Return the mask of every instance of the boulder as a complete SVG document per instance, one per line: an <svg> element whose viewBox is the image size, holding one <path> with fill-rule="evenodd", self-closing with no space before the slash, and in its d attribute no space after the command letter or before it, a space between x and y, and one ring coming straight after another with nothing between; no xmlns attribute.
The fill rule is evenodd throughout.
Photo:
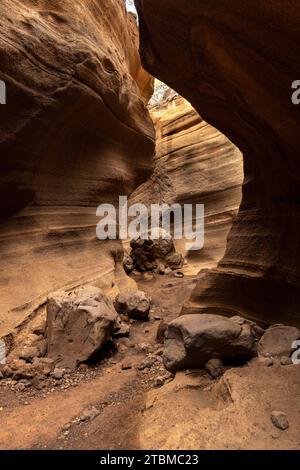
<svg viewBox="0 0 300 470"><path fill-rule="evenodd" d="M49 297L47 305L47 338L48 342L47 353L48 357L52 358L61 367L68 367L73 368L82 362L89 360L112 336L117 315L110 300L109 300L98 287L86 286L68 293L64 292L59 292Z"/></svg>
<svg viewBox="0 0 300 470"><path fill-rule="evenodd" d="M278 324L279 325L272 325L264 334L260 340L258 344L258 353L260 356L267 357L279 358L284 357L290 357L290 356L294 350L293 345L294 341L300 339L300 332L297 328Z"/></svg>
<svg viewBox="0 0 300 470"><path fill-rule="evenodd" d="M128 317L133 319L144 320L148 319L151 303L151 299L145 292L138 290L129 290L119 294L116 298L114 305L118 313L123 315L127 315Z"/></svg>
<svg viewBox="0 0 300 470"><path fill-rule="evenodd" d="M177 269L183 266L184 259L183 259L182 255L176 252L172 236L162 228L156 228L152 233L149 229L146 239L139 238L131 241L131 249L132 247L131 257L133 261L135 269L139 271L153 271L159 274L164 274L167 268Z"/></svg>
<svg viewBox="0 0 300 470"><path fill-rule="evenodd" d="M250 325L246 324L240 325L228 318L217 315L207 314L192 314L182 316L169 323L165 333L165 347L163 355L164 364L167 369L173 372L180 369L191 368L202 368L210 359L215 358L221 359L224 363L228 363L232 364L245 362L255 356L257 351L256 343Z"/></svg>

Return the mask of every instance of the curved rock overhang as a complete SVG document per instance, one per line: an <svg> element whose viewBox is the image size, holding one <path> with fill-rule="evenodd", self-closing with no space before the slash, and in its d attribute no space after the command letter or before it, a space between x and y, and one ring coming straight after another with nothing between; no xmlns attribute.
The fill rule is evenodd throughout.
<svg viewBox="0 0 300 470"><path fill-rule="evenodd" d="M244 172L243 199L238 216L229 235L226 253L216 269L203 272L189 303L184 308L184 313L206 311L231 315L235 313L266 323L281 322L300 325L300 242L299 238L300 164L299 156L300 108L292 103L292 83L300 77L300 10L298 0L286 2L279 0L238 0L213 2L209 0L136 0L141 34L141 53L144 66L150 73L169 85L190 101L203 118L230 138L244 154Z"/></svg>

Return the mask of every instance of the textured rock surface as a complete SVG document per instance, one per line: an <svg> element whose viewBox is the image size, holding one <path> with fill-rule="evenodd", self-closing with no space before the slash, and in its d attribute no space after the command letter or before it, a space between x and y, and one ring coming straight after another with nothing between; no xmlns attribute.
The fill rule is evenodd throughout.
<svg viewBox="0 0 300 470"><path fill-rule="evenodd" d="M251 327L247 324L241 325L227 318L216 315L208 315L204 314L200 315L185 315L178 318L169 323L165 333L165 347L163 355L164 364L168 370L172 371L191 368L202 368L211 358L218 358L227 363L241 363L250 359L256 355L257 346L255 340Z"/></svg>
<svg viewBox="0 0 300 470"><path fill-rule="evenodd" d="M116 201L119 194L129 194L150 174L154 132L144 101L151 94L152 80L141 67L138 51L138 33L134 16L126 13L123 0L65 0L55 3L51 0L2 0L0 5L1 29L0 46L1 64L0 79L5 80L7 87L7 104L0 107L0 171L1 219L0 236L1 244L0 251L1 263L0 286L1 305L0 336L6 335L44 301L48 293L58 289L75 287L85 282L95 282L101 278L107 288L116 277L123 278L121 248L118 243L103 243L96 240L95 227L98 221L95 215L96 208L100 203Z"/></svg>
<svg viewBox="0 0 300 470"><path fill-rule="evenodd" d="M226 254L217 268L204 275L197 286L186 311L206 311L212 309L221 313L232 310L249 317L269 322L299 324L300 280L299 220L300 172L299 156L300 108L291 103L291 84L300 74L300 20L298 0L292 0L285 4L280 0L240 0L212 2L208 0L193 0L186 2L167 0L135 0L139 13L142 38L141 50L145 68L188 99L204 119L219 129L235 143L243 153L245 174L242 205L237 219L230 233Z"/></svg>
<svg viewBox="0 0 300 470"><path fill-rule="evenodd" d="M241 153L225 136L204 121L187 101L179 96L174 99L168 100L155 107L151 108L150 113L155 125L157 138L155 160L155 167L153 175L135 191L131 197L132 203L141 202L145 204L158 203L174 204L197 203L205 205L205 233L204 248L200 251L193 251L187 252L185 246L186 240L175 240L176 249L188 258L188 269L190 273L198 273L200 269L215 267L224 254L228 232L232 224L233 218L236 214L241 200L241 188L243 177L243 166Z"/></svg>
<svg viewBox="0 0 300 470"><path fill-rule="evenodd" d="M160 228L148 231L147 239L138 238L131 241L131 258L133 261L133 268L142 271L153 271L163 275L166 268L177 269L182 268L184 260L181 254L176 252L172 236L164 230Z"/></svg>
<svg viewBox="0 0 300 470"><path fill-rule="evenodd" d="M80 363L88 360L96 354L100 349L112 336L117 316L111 301L104 295L100 289L90 286L86 286L70 293L59 292L50 296L47 305L47 356L52 359L61 366L73 367Z"/></svg>
<svg viewBox="0 0 300 470"><path fill-rule="evenodd" d="M300 340L300 331L294 327L290 327L282 325L273 325L269 328L268 328L260 340L258 346L258 352L260 356L276 358L289 357L292 353L294 351L293 344L295 341Z"/></svg>
<svg viewBox="0 0 300 470"><path fill-rule="evenodd" d="M119 294L116 299L114 304L116 309L118 313L126 315L130 318L141 320L145 320L148 318L151 304L151 298L145 294L145 292L138 290L129 290Z"/></svg>

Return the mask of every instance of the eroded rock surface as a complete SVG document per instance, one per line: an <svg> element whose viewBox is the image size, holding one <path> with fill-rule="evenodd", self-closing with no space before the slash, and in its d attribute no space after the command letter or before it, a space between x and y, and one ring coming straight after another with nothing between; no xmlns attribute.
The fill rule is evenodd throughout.
<svg viewBox="0 0 300 470"><path fill-rule="evenodd" d="M240 363L245 362L253 357L257 354L257 345L250 325L247 324L241 325L225 317L203 314L195 315L184 315L172 321L168 326L165 333L165 347L163 357L166 368L172 372L182 369L203 368L209 360L215 358L220 359L226 363Z"/></svg>
<svg viewBox="0 0 300 470"><path fill-rule="evenodd" d="M72 288L91 281L107 288L114 282L125 278L122 268L122 246L117 242L101 242L96 238L95 227L99 220L96 216L96 208L103 202L113 203L118 201L118 195L129 195L151 172L151 160L154 149L154 129L145 105L152 89L152 78L142 69L138 52L138 30L134 16L126 13L123 0L83 0L54 2L50 0L3 0L0 5L1 27L0 49L1 59L1 79L6 80L7 104L0 107L0 135L1 171L0 182L1 206L0 250L1 264L0 287L1 305L0 336L7 335L45 301L48 293L59 289Z"/></svg>
<svg viewBox="0 0 300 470"><path fill-rule="evenodd" d="M155 125L156 137L155 169L150 178L135 190L130 199L131 203L141 202L146 205L153 204L179 204L183 207L184 203L204 204L205 208L204 221L205 236L203 249L199 251L188 251L185 244L190 243L184 236L182 240L174 240L176 250L186 257L188 262L186 269L192 274L198 273L200 269L215 267L224 254L229 230L236 215L241 201L241 187L243 179L243 170L242 155L232 142L220 132L202 119L189 102L179 96L173 96L150 109L150 113ZM193 223L195 223L195 208L194 206Z"/></svg>
<svg viewBox="0 0 300 470"><path fill-rule="evenodd" d="M87 286L68 293L64 292L59 292L52 295L48 298L47 311L47 356L55 361L55 363L65 367L73 367L92 358L112 336L116 321L117 315L110 300L106 297L100 289L91 286Z"/></svg>
<svg viewBox="0 0 300 470"><path fill-rule="evenodd" d="M140 320L146 320L148 319L151 303L151 299L145 292L138 290L129 290L123 292L118 295L115 301L114 305L116 310L119 314L128 316L130 318Z"/></svg>
<svg viewBox="0 0 300 470"><path fill-rule="evenodd" d="M244 155L244 167L245 175L241 208L229 236L226 252L217 269L212 270L201 278L185 311L231 311L269 323L283 323L299 326L300 281L299 220L300 163L299 156L300 108L292 103L292 84L300 75L300 20L298 0L292 0L283 6L282 1L240 0L212 2L208 0L192 0L188 2L175 2L171 0L136 0L139 16L142 42L141 51L145 68L190 101L202 117L229 137L240 149Z"/></svg>

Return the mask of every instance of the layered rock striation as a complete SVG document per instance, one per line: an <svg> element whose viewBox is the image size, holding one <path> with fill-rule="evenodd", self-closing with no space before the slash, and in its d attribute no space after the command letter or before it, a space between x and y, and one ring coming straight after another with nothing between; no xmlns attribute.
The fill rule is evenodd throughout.
<svg viewBox="0 0 300 470"><path fill-rule="evenodd" d="M188 99L205 120L227 135L240 149L244 155L244 172L243 199L238 216L230 233L226 252L218 267L203 274L184 312L238 313L265 323L281 322L299 325L300 280L299 219L300 174L299 153L300 108L292 103L292 83L300 77L299 6L297 0L283 4L282 0L240 0L212 2L208 0L192 0L188 2L167 0L136 0L140 20L142 58L146 69Z"/></svg>
<svg viewBox="0 0 300 470"><path fill-rule="evenodd" d="M241 199L241 187L243 179L243 162L241 152L223 134L203 120L188 101L179 96L163 101L149 110L156 129L156 151L154 160L155 166L154 171L149 179L135 190L130 199L131 203L142 202L147 205L165 203L170 205L179 203L182 207L186 204L193 204L193 223L195 224L195 204L204 204L205 214L204 227L205 231L204 248L199 251L187 251L186 246L188 239L175 240L177 250L187 257L188 264L185 268L185 272L195 274L201 269L208 268L215 268L225 251L227 236L233 220L237 213Z"/></svg>
<svg viewBox="0 0 300 470"><path fill-rule="evenodd" d="M121 246L118 242L100 242L96 237L96 208L100 203L117 201L119 195L129 195L151 172L154 147L154 129L145 104L151 94L153 79L142 69L138 52L138 32L134 15L127 14L123 0L86 0L53 2L49 0L2 0L0 7L0 79L6 82L7 104L0 107L0 173L1 214L0 233L0 252L1 262L0 291L1 303L0 336L6 335L44 302L48 294L57 289L71 288L88 283L109 287L118 278L123 278Z"/></svg>

